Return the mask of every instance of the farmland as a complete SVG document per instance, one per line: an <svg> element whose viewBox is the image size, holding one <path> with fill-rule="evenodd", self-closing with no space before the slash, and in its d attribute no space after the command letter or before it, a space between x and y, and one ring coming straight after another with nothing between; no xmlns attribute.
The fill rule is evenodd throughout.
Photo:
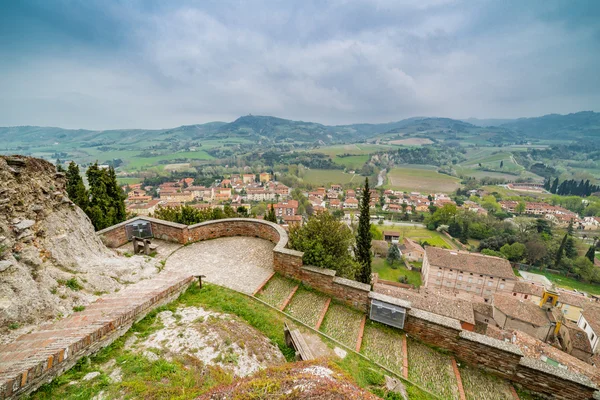
<svg viewBox="0 0 600 400"><path fill-rule="evenodd" d="M445 192L448 193L456 190L459 186L459 179L451 176L438 173L434 167L422 166L407 166L394 168L387 174L387 183L385 187L390 189L406 191L419 191L425 193Z"/></svg>
<svg viewBox="0 0 600 400"><path fill-rule="evenodd" d="M433 144L433 143L434 142L427 138L405 138L407 139L402 139L394 140L390 141L389 144L401 146L403 145L406 146L415 146Z"/></svg>
<svg viewBox="0 0 600 400"><path fill-rule="evenodd" d="M351 174L346 173L341 170L326 170L312 169L306 171L303 178L305 182L315 185L341 184L344 184L352 182L356 182L357 184L361 181L361 177Z"/></svg>

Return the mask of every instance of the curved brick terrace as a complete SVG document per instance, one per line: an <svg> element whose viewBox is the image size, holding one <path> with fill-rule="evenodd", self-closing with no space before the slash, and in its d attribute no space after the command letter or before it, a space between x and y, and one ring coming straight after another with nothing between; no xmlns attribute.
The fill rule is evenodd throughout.
<svg viewBox="0 0 600 400"><path fill-rule="evenodd" d="M181 248L174 252L168 259L163 273L177 272L192 275L204 275L207 282L213 283L246 293L251 295L273 272L273 252L274 244L267 240L249 237L228 237L199 242Z"/></svg>

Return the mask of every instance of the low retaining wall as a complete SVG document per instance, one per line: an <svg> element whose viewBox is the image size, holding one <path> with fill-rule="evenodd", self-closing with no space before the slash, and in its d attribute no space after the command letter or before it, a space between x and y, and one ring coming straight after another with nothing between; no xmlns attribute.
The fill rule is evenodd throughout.
<svg viewBox="0 0 600 400"><path fill-rule="evenodd" d="M402 306L408 308L404 331L420 340L433 346L453 352L457 358L469 364L478 366L494 374L513 381L530 390L558 399L591 399L597 388L589 379L579 374L553 367L542 362L525 357L516 345L462 329L460 321L410 307L410 303L402 302ZM224 219L188 226L144 217L136 218L151 222L154 235L159 238L184 244L213 238L236 236L253 236L268 240L276 244L273 253L274 270L286 277L298 280L313 288L364 312L368 312L371 298L397 304L397 299L370 291L369 285L338 277L335 271L326 269L303 265L302 258L304 253L286 248L288 237L286 232L278 225L265 221L253 219ZM98 233L106 244L115 247L126 243L125 226L131 220L99 232Z"/></svg>
<svg viewBox="0 0 600 400"><path fill-rule="evenodd" d="M403 331L432 346L449 350L459 359L471 365L475 365L493 374L512 381L532 391L545 394L551 398L569 400L592 399L598 388L586 376L551 366L541 361L526 357L516 345L483 335L461 329L460 321L413 308L410 303L404 301L403 307L409 308ZM369 298L391 303L397 302L388 296L372 292Z"/></svg>
<svg viewBox="0 0 600 400"><path fill-rule="evenodd" d="M91 355L110 344L129 330L132 324L140 320L152 310L173 300L195 280L192 276L172 275L168 277L159 277L130 286L113 295L106 296L89 305L83 312L74 313L69 317L32 333L20 336L14 343L0 347L0 399L11 399L31 392L73 367L80 358Z"/></svg>

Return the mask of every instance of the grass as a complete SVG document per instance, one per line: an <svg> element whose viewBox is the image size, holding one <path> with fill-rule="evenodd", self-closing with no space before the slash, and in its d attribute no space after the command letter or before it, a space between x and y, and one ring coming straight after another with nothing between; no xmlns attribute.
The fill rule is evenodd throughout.
<svg viewBox="0 0 600 400"><path fill-rule="evenodd" d="M360 176L354 177L357 175L345 173L341 170L332 170L312 169L306 171L303 178L305 182L316 185L340 184L344 184L349 183L356 179L357 184L362 181Z"/></svg>
<svg viewBox="0 0 600 400"><path fill-rule="evenodd" d="M421 228L412 226L404 226L400 225L382 226L376 226L381 232L386 231L400 232L401 238L407 237L412 239L417 242L422 241L420 240L426 241L432 246L450 249L455 248L448 239L442 234L436 231L432 231L425 228Z"/></svg>
<svg viewBox="0 0 600 400"><path fill-rule="evenodd" d="M403 370L402 332L396 329L369 320L365 325L365 329L362 343L361 352L371 359L400 374Z"/></svg>
<svg viewBox="0 0 600 400"><path fill-rule="evenodd" d="M369 159L370 155L354 155L350 156L344 157L335 156L332 161L336 164L343 166L349 169L359 170Z"/></svg>
<svg viewBox="0 0 600 400"><path fill-rule="evenodd" d="M466 397L469 400L512 400L513 398L510 388L510 384L506 381L494 376L485 373L472 367L464 365L459 369Z"/></svg>
<svg viewBox="0 0 600 400"><path fill-rule="evenodd" d="M278 307L282 305L297 284L290 280L275 274L269 281L257 296L257 297L275 307Z"/></svg>
<svg viewBox="0 0 600 400"><path fill-rule="evenodd" d="M426 193L444 192L449 193L457 189L460 185L459 179L448 175L438 173L433 166L408 166L394 168L387 173L387 183L384 188L407 191L416 191Z"/></svg>
<svg viewBox="0 0 600 400"><path fill-rule="evenodd" d="M309 326L314 327L318 321L328 297L315 291L305 289L301 286L296 292L288 305L284 311Z"/></svg>
<svg viewBox="0 0 600 400"><path fill-rule="evenodd" d="M140 183L142 180L141 178L131 177L121 177L123 178L118 177L117 180L119 185L123 185L130 184L128 185Z"/></svg>
<svg viewBox="0 0 600 400"><path fill-rule="evenodd" d="M408 365L409 379L421 385L444 399L459 399L458 387L452 367L450 357L440 353L425 345L408 338Z"/></svg>
<svg viewBox="0 0 600 400"><path fill-rule="evenodd" d="M586 292L591 294L600 295L600 285L591 283L580 282L574 278L568 277L561 275L544 271L532 270L532 273L540 274L546 276L552 283L556 284L556 286L568 289L574 289Z"/></svg>
<svg viewBox="0 0 600 400"><path fill-rule="evenodd" d="M284 315L261 303L243 294L205 282L201 290L196 285L192 286L175 301L165 306L157 308L132 327L129 332L90 358L82 358L77 365L31 395L32 399L91 399L103 391L103 398L184 399L196 398L216 386L232 384L233 378L231 374L216 366L208 366L191 357L183 357L170 360L160 359L153 361L125 348L125 342L134 335L138 338L145 338L162 327L157 313L166 310L174 311L181 306L195 306L219 312L235 315L261 332L280 348L288 361L294 360L294 351L285 345L283 330ZM393 400L381 386L384 381L384 371L373 363L350 352L344 359L337 359L333 361L359 386L387 399ZM428 400L433 398L409 383L405 383L410 399ZM110 360L115 360L115 366L120 368L122 380L118 382L111 382L106 366ZM100 375L88 381L81 380L85 375L97 371ZM326 340L329 346L334 345Z"/></svg>
<svg viewBox="0 0 600 400"><path fill-rule="evenodd" d="M358 333L362 319L364 314L332 301L326 314L320 329L324 333L353 349L355 348L358 337Z"/></svg>
<svg viewBox="0 0 600 400"><path fill-rule="evenodd" d="M393 269L386 259L380 258L374 258L372 265L373 271L379 274L380 279L397 282L399 282L399 277L406 276L408 280L408 283L417 287L421 286L421 276L420 272L406 269L406 268L402 262L396 262Z"/></svg>

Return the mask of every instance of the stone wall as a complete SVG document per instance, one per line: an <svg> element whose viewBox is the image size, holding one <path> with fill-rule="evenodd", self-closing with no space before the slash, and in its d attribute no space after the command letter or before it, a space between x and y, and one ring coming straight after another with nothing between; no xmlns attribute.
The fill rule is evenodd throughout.
<svg viewBox="0 0 600 400"><path fill-rule="evenodd" d="M141 319L149 312L157 307L172 301L194 281L194 277L182 275L171 276L142 281L117 293L103 297L90 305L82 312L75 313L69 317L55 323L41 327L38 331L20 336L16 341L0 348L0 399L16 398L31 392L73 367L81 357L90 355L107 346L130 329L132 324Z"/></svg>
<svg viewBox="0 0 600 400"><path fill-rule="evenodd" d="M597 387L584 376L550 366L540 361L524 357L517 346L463 329L460 321L415 308L408 303L408 311L404 328L407 333L430 345L452 351L457 358L469 364L481 367L491 373L513 381L532 391L545 394L552 398L569 400L591 398ZM223 237L236 236L253 236L268 240L276 244L273 253L274 270L284 276L301 281L311 287L364 312L368 312L371 299L381 295L370 291L370 286L357 282L338 277L335 271L311 266L304 266L302 260L303 253L286 248L288 239L287 234L280 226L265 221L250 219L228 219L212 221L190 226L169 223L142 216L142 219L152 222L153 231L161 235L161 238L181 243L186 243ZM127 222L100 232L105 243L126 244L124 226ZM388 299L391 303L396 300Z"/></svg>

